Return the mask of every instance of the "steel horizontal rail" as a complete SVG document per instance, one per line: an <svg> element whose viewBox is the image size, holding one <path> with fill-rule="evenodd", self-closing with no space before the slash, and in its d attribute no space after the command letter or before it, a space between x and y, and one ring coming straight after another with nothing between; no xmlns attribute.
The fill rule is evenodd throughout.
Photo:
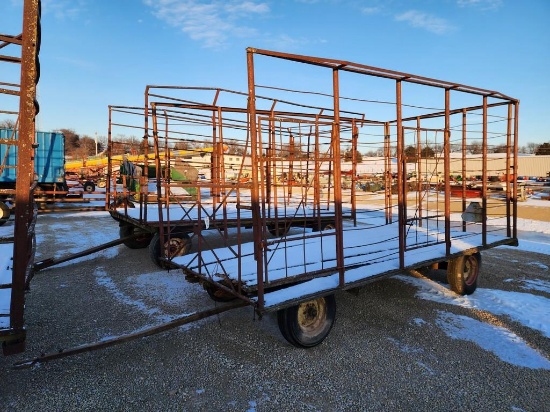
<svg viewBox="0 0 550 412"><path fill-rule="evenodd" d="M249 47L247 51L257 54L314 65L330 68L336 70L351 72L400 81L419 84L446 89L457 90L462 92L503 99L517 102L517 99L512 98L499 92L436 79L416 75L412 74L365 65L342 60L284 53Z"/></svg>
<svg viewBox="0 0 550 412"><path fill-rule="evenodd" d="M218 108L224 113L247 113L248 109L244 108L229 107L223 106L223 107L206 104L193 105L164 102L154 102L150 104L159 107L166 107L186 109L209 110L217 110ZM335 116L330 115L311 113L306 113L270 110L261 109L257 109L256 112L258 115L262 115L268 118L275 117L275 118L282 117L286 120L295 117L297 117L327 119L331 119ZM379 124L383 124L383 122L379 122L377 121L364 119L364 114L358 113L349 113L361 116L359 118L355 117L340 117L340 120L351 122L353 120L370 123ZM309 106L301 106L305 108Z"/></svg>
<svg viewBox="0 0 550 412"><path fill-rule="evenodd" d="M255 95L256 99L266 100L275 103L279 103L286 104L298 107L303 107L323 111L327 110L330 111L333 109L316 106L307 105L285 100L277 99L269 96ZM147 86L150 87L161 87L167 89L172 88L178 90L208 90L220 92L226 92L232 94L247 96L247 95L243 93L226 89L201 87L177 86ZM201 104L201 103L173 97L149 93L148 98L154 97L177 101L184 103ZM350 112L342 110L341 113L345 113L362 116L364 119L364 114L360 113ZM219 107L215 103L211 106ZM293 90L296 92L303 93L297 90ZM286 91L292 91L291 89Z"/></svg>
<svg viewBox="0 0 550 412"><path fill-rule="evenodd" d="M20 91L7 89L0 89L0 94L3 94L16 96L20 96ZM18 113L17 111L16 114Z"/></svg>
<svg viewBox="0 0 550 412"><path fill-rule="evenodd" d="M424 119L441 117L445 115L444 110L439 112L433 113L405 118L402 119L402 121L413 121L419 119ZM464 111L468 112L473 111L480 110L484 109L482 105L473 106L469 107L450 110L449 112L451 115L461 113ZM510 102L497 102L499 103L488 104L487 107L489 108L508 105ZM395 120L388 122L390 123L394 123L397 121Z"/></svg>
<svg viewBox="0 0 550 412"><path fill-rule="evenodd" d="M12 44L22 45L22 34L17 35L17 36L2 34L0 34L0 49Z"/></svg>
<svg viewBox="0 0 550 412"><path fill-rule="evenodd" d="M21 59L20 57L10 56L4 55L0 55L0 61L11 63L16 63L20 64L22 60Z"/></svg>
<svg viewBox="0 0 550 412"><path fill-rule="evenodd" d="M13 366L15 369L26 368L30 367L36 364L77 354L101 349L144 337L150 336L156 334L215 315L234 309L249 306L248 302L238 301L233 303L202 311L184 315L165 323L125 335L93 343L83 345L68 349L41 355L33 359L16 362Z"/></svg>

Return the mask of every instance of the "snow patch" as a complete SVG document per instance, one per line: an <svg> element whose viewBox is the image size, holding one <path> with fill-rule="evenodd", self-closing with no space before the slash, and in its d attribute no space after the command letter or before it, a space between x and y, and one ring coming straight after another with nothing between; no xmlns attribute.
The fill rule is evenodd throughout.
<svg viewBox="0 0 550 412"><path fill-rule="evenodd" d="M436 320L437 325L451 338L469 341L473 342L483 349L493 353L503 361L517 366L535 369L541 369L550 370L550 361L537 351L531 347L522 339L508 330L502 327L482 322L465 316L453 314L448 312L440 311Z"/></svg>

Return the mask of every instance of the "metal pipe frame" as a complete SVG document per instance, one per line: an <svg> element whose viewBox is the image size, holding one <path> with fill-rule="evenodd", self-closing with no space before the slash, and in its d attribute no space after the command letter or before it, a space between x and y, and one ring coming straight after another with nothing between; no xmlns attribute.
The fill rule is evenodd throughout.
<svg viewBox="0 0 550 412"><path fill-rule="evenodd" d="M0 56L0 61L12 63L17 63L21 65L21 78L19 88L14 85L16 91L8 94L17 94L19 98L18 125L19 124L17 164L17 178L15 190L15 220L12 276L10 310L10 329L0 331L0 340L2 344L4 354L8 355L24 351L26 335L24 323L25 291L27 287L27 279L30 278L34 259L35 244L34 229L37 212L33 197L34 181L35 119L39 109L36 99L36 91L39 78L40 20L40 10L41 4L39 0L24 0L22 32L19 36L7 36L3 35L0 39L0 49L10 44L21 46L21 58L9 58L9 56Z"/></svg>

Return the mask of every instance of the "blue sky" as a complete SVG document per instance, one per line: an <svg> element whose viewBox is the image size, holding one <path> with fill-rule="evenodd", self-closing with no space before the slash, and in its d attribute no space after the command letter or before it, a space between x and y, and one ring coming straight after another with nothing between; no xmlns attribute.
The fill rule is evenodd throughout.
<svg viewBox="0 0 550 412"><path fill-rule="evenodd" d="M81 135L106 135L108 124L108 105L142 105L145 86L149 84L200 86L215 86L246 92L246 46L292 53L340 59L498 91L520 100L520 144L549 142L550 92L548 77L550 66L550 1L546 0L167 0L42 0L42 17L41 76L39 86L40 114L38 120L39 129L45 131L62 128L73 129ZM21 30L22 0L2 0L0 34L18 34ZM292 77L295 73L291 71L275 75Z"/></svg>

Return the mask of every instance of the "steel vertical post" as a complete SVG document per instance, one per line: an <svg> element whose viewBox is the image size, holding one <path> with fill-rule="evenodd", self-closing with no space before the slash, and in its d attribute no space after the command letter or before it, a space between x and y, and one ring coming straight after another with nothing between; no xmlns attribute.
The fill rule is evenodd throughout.
<svg viewBox="0 0 550 412"><path fill-rule="evenodd" d="M404 165L403 167L404 157L404 137L402 123L402 87L401 80L396 80L396 116L397 138L397 184L398 200L399 250L399 265L402 270L405 266L404 253L406 246L406 232L405 228L406 222L406 215L404 195L403 175Z"/></svg>
<svg viewBox="0 0 550 412"><path fill-rule="evenodd" d="M446 255L449 256L451 248L450 221L450 168L450 89L446 88L445 91L445 120L444 143L444 172L445 194L444 198L445 212L445 233Z"/></svg>
<svg viewBox="0 0 550 412"><path fill-rule="evenodd" d="M37 112L36 91L39 74L37 65L40 38L38 34L40 29L39 13L40 1L25 0L23 8L23 27L21 61L21 76L19 98L19 129L17 163L17 177L15 199L15 214L12 285L10 308L10 327L17 337L14 341L9 343L9 350L5 345L4 352L15 353L23 351L25 346L24 309L27 270L33 259L32 248L34 233L30 233L34 214L34 201L32 197L32 187L34 180L34 159L35 119Z"/></svg>
<svg viewBox="0 0 550 412"><path fill-rule="evenodd" d="M513 198L511 198L510 176L511 164L511 159L510 159L512 150L511 147L511 122L512 108L511 104L508 104L507 121L507 132L506 155L505 187L506 195L506 217L507 225L506 223L507 236L510 237L511 235L511 220L510 218L511 202L517 202L517 193L514 189L517 185L517 178L514 178L513 182L514 182L512 190L513 192Z"/></svg>
<svg viewBox="0 0 550 412"><path fill-rule="evenodd" d="M254 64L254 49L248 47L247 54L248 92L248 129L250 134L251 148L252 179L251 190L251 202L254 246L254 253L257 266L258 302L258 307L263 309L264 303L263 261L263 256L264 240L262 236L263 229L261 223L258 174L258 155L257 151L258 147L258 141L256 119L256 100L255 87Z"/></svg>
<svg viewBox="0 0 550 412"><path fill-rule="evenodd" d="M514 198L513 207L513 228L512 237L517 240L517 184L518 162L518 144L519 135L518 137L519 129L519 100L514 103L515 112L514 110L514 147L513 156L514 172L513 176L514 184L514 190L513 194Z"/></svg>
<svg viewBox="0 0 550 412"><path fill-rule="evenodd" d="M391 161L391 156L390 133L390 126L387 121L384 125L384 161L385 197L385 210L386 224L389 224L393 222L392 199L392 184Z"/></svg>
<svg viewBox="0 0 550 412"><path fill-rule="evenodd" d="M417 202L418 222L418 226L421 227L423 226L423 208L421 204L422 202L422 183L421 174L422 170L421 165L422 160L421 137L421 121L420 117L417 117L416 135L417 141L417 158L415 164L416 164L417 194Z"/></svg>
<svg viewBox="0 0 550 412"><path fill-rule="evenodd" d="M461 147L462 154L461 174L462 176L462 212L466 211L466 171L466 161L467 135L467 113L466 109L462 109L462 149ZM466 221L462 220L462 230L466 232Z"/></svg>
<svg viewBox="0 0 550 412"><path fill-rule="evenodd" d="M487 166L488 168L487 160L488 148L487 113L488 109L487 104L487 96L483 96L482 130L482 243L485 247L487 243L487 185L488 173Z"/></svg>
<svg viewBox="0 0 550 412"><path fill-rule="evenodd" d="M334 204L336 235L336 257L337 267L339 271L339 283L341 287L345 284L344 274L344 251L343 236L342 213L342 198L341 175L341 160L340 155L341 151L340 144L340 107L339 84L339 76L338 67L333 70L333 94L334 116L331 139L332 147L334 170Z"/></svg>

